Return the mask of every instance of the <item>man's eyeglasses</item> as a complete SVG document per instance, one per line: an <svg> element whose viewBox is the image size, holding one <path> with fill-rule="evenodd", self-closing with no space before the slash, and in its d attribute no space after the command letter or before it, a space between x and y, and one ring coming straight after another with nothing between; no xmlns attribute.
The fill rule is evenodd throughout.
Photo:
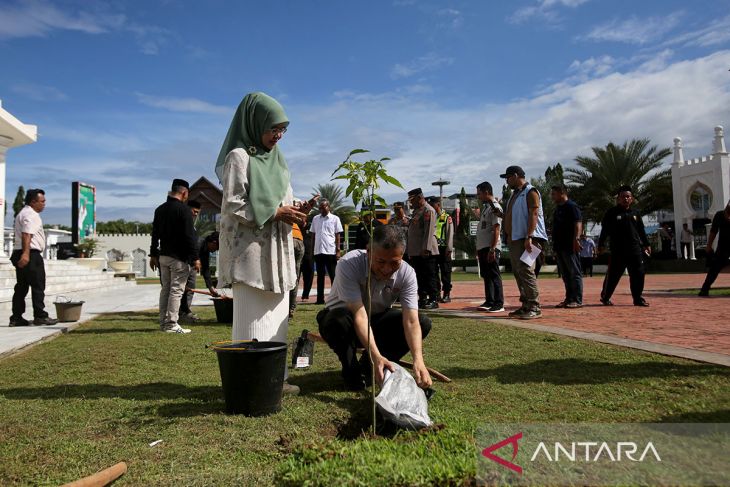
<svg viewBox="0 0 730 487"><path fill-rule="evenodd" d="M271 133L274 135L282 135L287 132L287 128L279 128L275 127L270 129L267 131Z"/></svg>

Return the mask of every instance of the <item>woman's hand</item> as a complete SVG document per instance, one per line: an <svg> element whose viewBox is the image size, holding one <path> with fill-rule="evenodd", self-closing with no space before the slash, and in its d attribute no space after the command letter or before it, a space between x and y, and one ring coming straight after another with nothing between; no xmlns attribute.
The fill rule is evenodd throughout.
<svg viewBox="0 0 730 487"><path fill-rule="evenodd" d="M306 223L307 215L303 213L297 207L290 205L279 207L274 217L274 221L281 221L291 225L296 224L302 227Z"/></svg>

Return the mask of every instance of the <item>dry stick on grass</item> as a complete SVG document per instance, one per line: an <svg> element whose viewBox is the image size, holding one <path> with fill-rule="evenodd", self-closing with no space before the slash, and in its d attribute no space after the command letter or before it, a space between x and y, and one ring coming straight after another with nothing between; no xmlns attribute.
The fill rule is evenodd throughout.
<svg viewBox="0 0 730 487"><path fill-rule="evenodd" d="M110 484L127 472L127 464L124 462L120 462L106 469L89 476L70 483L65 484L61 487L102 487Z"/></svg>

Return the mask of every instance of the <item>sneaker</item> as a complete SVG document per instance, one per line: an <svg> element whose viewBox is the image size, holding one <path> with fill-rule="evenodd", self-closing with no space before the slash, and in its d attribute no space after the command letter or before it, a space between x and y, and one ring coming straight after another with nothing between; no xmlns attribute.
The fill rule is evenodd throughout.
<svg viewBox="0 0 730 487"><path fill-rule="evenodd" d="M569 302L564 305L564 308L571 309L581 308L583 306L581 303L575 302Z"/></svg>
<svg viewBox="0 0 730 487"><path fill-rule="evenodd" d="M634 306L647 307L649 307L650 306L648 302L645 299L641 298L640 300L633 302Z"/></svg>
<svg viewBox="0 0 730 487"><path fill-rule="evenodd" d="M186 334L191 333L191 330L189 329L182 328L179 324L175 324L171 326L167 326L164 330L164 332L169 333Z"/></svg>
<svg viewBox="0 0 730 487"><path fill-rule="evenodd" d="M450 294L446 293L448 294L444 294L444 295L440 301L440 302L445 303L450 303L451 301Z"/></svg>
<svg viewBox="0 0 730 487"><path fill-rule="evenodd" d="M434 300L435 301L428 301L424 302L422 306L419 307L422 309L435 309L439 308L439 306L438 302Z"/></svg>
<svg viewBox="0 0 730 487"><path fill-rule="evenodd" d="M519 308L513 311L508 314L509 317L514 317L519 318L522 314L526 313L526 310L523 308Z"/></svg>
<svg viewBox="0 0 730 487"><path fill-rule="evenodd" d="M493 305L485 301L484 303L477 307L477 309L485 311L489 311L489 310Z"/></svg>
<svg viewBox="0 0 730 487"><path fill-rule="evenodd" d="M488 312L493 313L504 312L505 310L506 309L502 306L495 306L497 305L493 306L487 310Z"/></svg>
<svg viewBox="0 0 730 487"><path fill-rule="evenodd" d="M607 299L601 298L600 301L602 305L607 306L612 306L615 304L609 299Z"/></svg>
<svg viewBox="0 0 730 487"><path fill-rule="evenodd" d="M526 320L536 319L541 317L542 315L540 310L531 310L525 312L519 316L519 319Z"/></svg>
<svg viewBox="0 0 730 487"><path fill-rule="evenodd" d="M284 395L299 395L300 391L300 387L292 384L290 384L286 381L284 381L283 386L283 391L282 391Z"/></svg>
<svg viewBox="0 0 730 487"><path fill-rule="evenodd" d="M566 301L563 301L556 305L555 304L555 308L565 308L567 304Z"/></svg>
<svg viewBox="0 0 730 487"><path fill-rule="evenodd" d="M45 326L54 325L58 323L58 319L51 318L48 316L41 318L35 318L33 322L34 325L39 326Z"/></svg>
<svg viewBox="0 0 730 487"><path fill-rule="evenodd" d="M186 313L180 316L180 321L188 323L193 323L201 321L201 320L198 316L191 312L190 313Z"/></svg>
<svg viewBox="0 0 730 487"><path fill-rule="evenodd" d="M21 317L19 318L11 317L9 321L9 327L29 326L30 322L27 320Z"/></svg>

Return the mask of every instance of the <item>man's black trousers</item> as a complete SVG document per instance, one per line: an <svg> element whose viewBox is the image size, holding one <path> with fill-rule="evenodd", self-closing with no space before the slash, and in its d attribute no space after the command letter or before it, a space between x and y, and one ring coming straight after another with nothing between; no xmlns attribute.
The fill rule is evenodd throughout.
<svg viewBox="0 0 730 487"><path fill-rule="evenodd" d="M317 278L317 303L324 304L325 276L327 273L330 278L330 283L333 283L335 278L335 273L337 261L336 255L324 254L316 254L314 258L316 266Z"/></svg>
<svg viewBox="0 0 730 487"><path fill-rule="evenodd" d="M418 294L421 301L428 299L432 301L437 301L439 296L439 288L436 256L430 256L426 257L420 256L410 258L410 263L416 274L418 286Z"/></svg>
<svg viewBox="0 0 730 487"><path fill-rule="evenodd" d="M640 302L642 299L645 277L645 270L643 256L643 252L639 250L625 253L611 253L607 273L604 282L603 290L601 294L602 299L609 300L613 294L624 272L628 269L631 293L633 298L634 303Z"/></svg>
<svg viewBox="0 0 730 487"><path fill-rule="evenodd" d="M39 250L30 250L30 259L27 265L21 269L17 267L17 263L21 256L22 250L14 250L11 256L11 262L16 268L16 281L12 302L12 318L21 318L26 308L25 299L30 288L32 300L34 318L44 318L49 315L44 309L44 303L46 278L43 258Z"/></svg>
<svg viewBox="0 0 730 487"><path fill-rule="evenodd" d="M356 355L356 347L367 347L366 343L361 344L355 332L354 321L354 315L345 307L332 309L323 309L318 313L317 318L320 334L339 358L343 367L343 376L346 380L353 375L357 375L361 372ZM381 355L391 361L399 361L409 350L403 327L402 311L398 309L390 309L384 312L373 315L371 320L372 336ZM431 320L426 314L418 313L421 328L422 338L426 337L430 331L432 324Z"/></svg>

